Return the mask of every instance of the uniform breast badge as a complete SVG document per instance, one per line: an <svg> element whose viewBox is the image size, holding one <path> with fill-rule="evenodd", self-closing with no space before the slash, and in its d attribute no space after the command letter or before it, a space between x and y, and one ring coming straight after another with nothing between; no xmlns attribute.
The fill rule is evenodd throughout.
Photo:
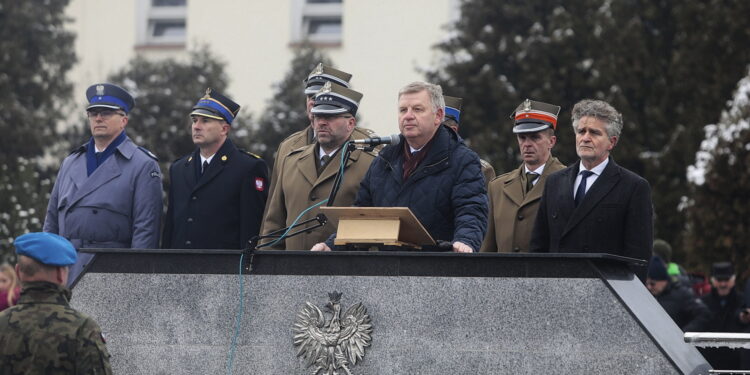
<svg viewBox="0 0 750 375"><path fill-rule="evenodd" d="M297 349L297 356L302 357L305 362L306 367L313 367L312 375L330 375L343 374L352 375L351 368L364 358L366 348L370 346L372 329L371 320L365 307L360 303L350 306L342 316L340 302L342 293L335 292L329 293L329 302L324 306L330 314L330 319L316 306L308 301L298 314L293 328L294 338L294 344Z"/></svg>

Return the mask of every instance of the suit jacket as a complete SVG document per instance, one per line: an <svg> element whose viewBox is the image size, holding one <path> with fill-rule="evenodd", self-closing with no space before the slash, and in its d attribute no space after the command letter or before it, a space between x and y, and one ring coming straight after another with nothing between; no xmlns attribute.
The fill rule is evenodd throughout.
<svg viewBox="0 0 750 375"><path fill-rule="evenodd" d="M488 224L488 231L481 248L480 252L529 252L529 247L531 236L545 184L549 175L566 167L556 158L550 157L546 163L543 172L538 181L529 192L525 192L526 186L526 180L524 164L514 171L501 175L490 183L489 190L489 202L490 212Z"/></svg>
<svg viewBox="0 0 750 375"><path fill-rule="evenodd" d="M162 183L160 169L155 156L148 151L136 145L127 137L117 148L115 152L89 176L87 176L86 157L87 144L81 146L66 157L61 166L49 200L43 231L58 234L69 239L78 248L94 247L115 248L157 248L159 241L159 229L162 212Z"/></svg>
<svg viewBox="0 0 750 375"><path fill-rule="evenodd" d="M531 240L531 251L543 252L607 253L645 260L650 259L653 241L653 211L650 186L645 179L617 165L611 157L603 172L591 186L578 207L574 207L573 190L575 180L579 171L579 162L549 176L545 185ZM645 277L645 267L637 269L639 277Z"/></svg>
<svg viewBox="0 0 750 375"><path fill-rule="evenodd" d="M318 176L316 164L318 157L316 144L312 144L292 152L288 157L283 159L277 169L279 171L278 180L271 195L264 218L262 234L267 234L291 225L298 215L307 208L329 197L337 171L338 171L343 150L339 150ZM335 199L335 206L352 206L360 183L377 153L354 150L345 164L344 179ZM324 241L338 229L334 223L330 222L324 226L279 242L269 249L309 250L315 244ZM298 223L313 218L321 211L317 207L303 214ZM264 244L272 241L269 239L263 239Z"/></svg>
<svg viewBox="0 0 750 375"><path fill-rule="evenodd" d="M206 171L200 176L200 154L198 148L192 153L175 161L170 168L171 185L169 191L168 211L164 228L162 248L239 249L247 247L249 239L259 233L261 219L267 196L267 167L265 162L257 156L238 150L228 137L213 158Z"/></svg>

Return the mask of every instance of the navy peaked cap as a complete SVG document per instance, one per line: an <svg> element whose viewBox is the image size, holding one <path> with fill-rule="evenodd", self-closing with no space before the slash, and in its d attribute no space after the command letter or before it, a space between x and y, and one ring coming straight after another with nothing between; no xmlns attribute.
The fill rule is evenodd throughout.
<svg viewBox="0 0 750 375"><path fill-rule="evenodd" d="M225 121L231 125L241 106L231 99L209 88L208 87L205 94L196 104L192 109L191 116L196 115Z"/></svg>
<svg viewBox="0 0 750 375"><path fill-rule="evenodd" d="M120 109L128 113L135 107L135 101L132 95L122 88L116 85L107 83L99 83L90 86L87 90L86 94L89 104L86 109L99 108Z"/></svg>

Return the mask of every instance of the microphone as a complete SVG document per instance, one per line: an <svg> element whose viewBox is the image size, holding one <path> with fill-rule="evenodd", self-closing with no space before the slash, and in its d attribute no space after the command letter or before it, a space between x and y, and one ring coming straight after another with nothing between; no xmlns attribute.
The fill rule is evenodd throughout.
<svg viewBox="0 0 750 375"><path fill-rule="evenodd" d="M376 145L387 144L395 145L400 143L400 138L399 134L393 134L386 137L377 137L355 140L352 142L355 144L362 144L374 146Z"/></svg>

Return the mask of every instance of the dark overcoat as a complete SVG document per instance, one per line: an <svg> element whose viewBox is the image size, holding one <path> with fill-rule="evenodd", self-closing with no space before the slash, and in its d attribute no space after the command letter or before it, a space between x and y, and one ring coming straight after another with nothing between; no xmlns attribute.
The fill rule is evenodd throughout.
<svg viewBox="0 0 750 375"><path fill-rule="evenodd" d="M549 176L546 183L532 234L530 250L537 252L607 253L645 260L651 259L653 239L653 209L650 186L646 180L632 172L617 165L611 157L608 164L586 194L579 207L575 207L573 188L580 166L579 162ZM642 280L645 279L646 267L638 267L634 269Z"/></svg>
<svg viewBox="0 0 750 375"><path fill-rule="evenodd" d="M266 163L258 157L237 149L229 138L224 143L212 159L206 171L200 176L200 154L198 150L175 161L170 168L170 184L167 215L163 234L162 248L231 249L241 249L246 247L249 239L258 234L268 191L268 180Z"/></svg>

